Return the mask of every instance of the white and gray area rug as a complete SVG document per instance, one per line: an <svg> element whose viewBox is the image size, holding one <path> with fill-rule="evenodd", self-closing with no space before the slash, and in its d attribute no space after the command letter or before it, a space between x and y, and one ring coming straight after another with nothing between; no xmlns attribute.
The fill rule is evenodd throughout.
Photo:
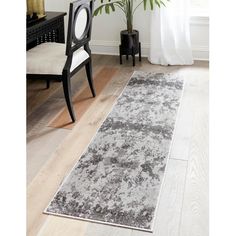
<svg viewBox="0 0 236 236"><path fill-rule="evenodd" d="M169 153L178 109L183 88L183 80L176 75L155 73L139 72L135 72L129 81L122 94L92 141L71 172L65 179L57 192L45 211L45 213L91 221L101 223L114 225L152 232L155 213Z"/></svg>

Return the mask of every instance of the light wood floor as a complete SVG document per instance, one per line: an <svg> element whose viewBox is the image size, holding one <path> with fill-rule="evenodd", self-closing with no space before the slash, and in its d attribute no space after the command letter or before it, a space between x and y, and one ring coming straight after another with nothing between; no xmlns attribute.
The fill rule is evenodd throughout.
<svg viewBox="0 0 236 236"><path fill-rule="evenodd" d="M208 236L208 100L209 66L207 62L196 61L193 66L172 66L166 67L150 64L145 57L141 63L137 62L135 69L131 65L131 61L125 62L121 67L117 56L93 55L93 70L95 75L104 67L116 68L117 72L113 77L94 102L76 124L72 130L47 127L51 121L65 105L64 99L61 87L61 83L53 82L50 89L46 90L44 81L28 81L27 88L27 196L27 231L29 236L39 235L44 236L149 236ZM60 184L78 159L100 126L134 70L178 73L185 78L185 88L178 117L169 161L156 215L154 232L150 233L76 220L42 214L42 213ZM73 79L73 95L84 87L86 81L85 72L81 71Z"/></svg>

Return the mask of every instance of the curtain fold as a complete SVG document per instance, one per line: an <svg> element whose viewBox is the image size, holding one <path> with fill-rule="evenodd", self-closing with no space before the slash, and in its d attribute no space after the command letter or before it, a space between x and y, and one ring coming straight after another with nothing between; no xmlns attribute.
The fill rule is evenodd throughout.
<svg viewBox="0 0 236 236"><path fill-rule="evenodd" d="M154 64L169 65L189 65L193 64L192 51L190 37L190 32L188 12L188 0L172 0L166 4L166 7L156 8L152 11L151 15L150 28L150 46L149 61Z"/></svg>

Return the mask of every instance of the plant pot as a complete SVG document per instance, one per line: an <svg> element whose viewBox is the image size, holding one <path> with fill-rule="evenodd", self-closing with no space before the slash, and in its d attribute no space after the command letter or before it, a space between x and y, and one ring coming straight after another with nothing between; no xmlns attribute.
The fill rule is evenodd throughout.
<svg viewBox="0 0 236 236"><path fill-rule="evenodd" d="M133 66L135 66L135 54L139 53L139 59L141 62L141 45L139 41L139 33L137 30L133 30L132 33L130 33L126 30L124 30L120 32L121 45L120 46L120 64L122 64L122 55L126 55L127 60L129 55L131 55L133 58Z"/></svg>
<svg viewBox="0 0 236 236"><path fill-rule="evenodd" d="M127 30L124 30L120 32L121 44L122 48L126 51L125 52L131 55L132 53L132 48L134 51L134 53L138 53L139 49L139 32L137 30L133 30L133 32L129 34Z"/></svg>

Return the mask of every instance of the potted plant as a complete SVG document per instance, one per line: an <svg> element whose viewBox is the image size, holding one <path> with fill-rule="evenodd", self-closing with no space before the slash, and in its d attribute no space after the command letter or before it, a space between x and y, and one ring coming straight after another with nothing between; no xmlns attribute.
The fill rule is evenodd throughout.
<svg viewBox="0 0 236 236"><path fill-rule="evenodd" d="M165 6L165 2L171 0L141 0L139 3L138 0L100 0L101 4L96 8L94 12L94 16L97 16L98 14L102 14L104 9L106 14L109 14L117 9L121 10L124 13L126 22L126 30L122 30L120 33L121 41L120 49L120 53L121 65L122 63L122 55L126 55L128 59L128 55L132 55L133 57L133 64L135 63L134 56L136 54L139 52L139 58L141 61L141 52L139 40L139 34L138 30L134 30L133 27L133 17L137 9L142 5L143 5L144 10L147 10L147 6L149 2L150 8L152 10L153 10L155 6L160 7L161 7L161 5Z"/></svg>

